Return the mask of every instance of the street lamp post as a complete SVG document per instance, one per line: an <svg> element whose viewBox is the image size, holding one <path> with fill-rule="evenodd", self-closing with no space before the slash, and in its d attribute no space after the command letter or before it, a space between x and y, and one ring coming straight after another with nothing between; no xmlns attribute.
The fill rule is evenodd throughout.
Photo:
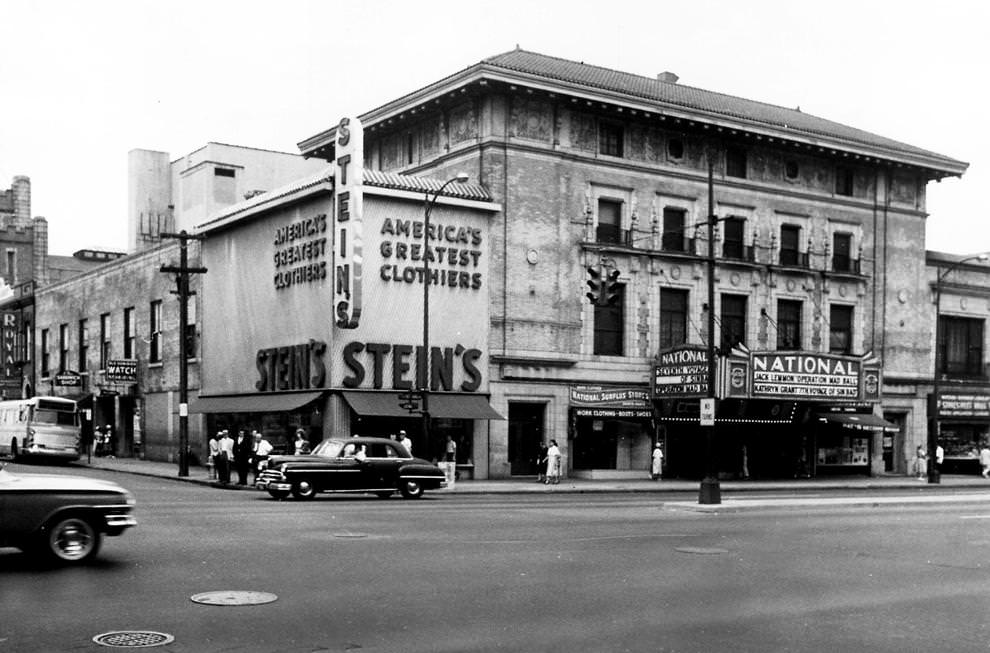
<svg viewBox="0 0 990 653"><path fill-rule="evenodd" d="M927 483L936 484L940 483L940 471L935 467L936 453L940 438L939 404L941 368L941 331L940 306L942 286L942 281L953 271L966 262L977 260L986 261L990 255L984 253L976 255L972 255L955 262L945 270L937 269L935 288L936 323L935 328L933 389L928 412L929 419L927 443L928 458Z"/></svg>
<svg viewBox="0 0 990 653"><path fill-rule="evenodd" d="M431 214L440 194L452 183L465 183L470 177L465 173L458 173L455 177L445 181L431 196L428 192L425 199L424 214L423 247L423 331L422 370L421 381L423 446L429 446L430 427L429 396L431 372L431 367L429 351L429 318L430 274L429 235Z"/></svg>

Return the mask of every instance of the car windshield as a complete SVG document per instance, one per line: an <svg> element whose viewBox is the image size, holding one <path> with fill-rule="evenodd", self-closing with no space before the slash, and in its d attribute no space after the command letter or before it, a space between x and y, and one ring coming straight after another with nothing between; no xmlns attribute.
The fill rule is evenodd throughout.
<svg viewBox="0 0 990 653"><path fill-rule="evenodd" d="M345 443L340 440L327 439L323 441L313 449L312 454L321 456L334 458L339 456L341 450Z"/></svg>

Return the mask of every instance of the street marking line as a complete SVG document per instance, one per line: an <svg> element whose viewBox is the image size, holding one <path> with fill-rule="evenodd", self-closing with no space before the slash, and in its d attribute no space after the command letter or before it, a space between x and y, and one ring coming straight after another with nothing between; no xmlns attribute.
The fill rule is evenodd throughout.
<svg viewBox="0 0 990 653"><path fill-rule="evenodd" d="M990 519L990 514L985 515L962 515L958 518L963 519Z"/></svg>

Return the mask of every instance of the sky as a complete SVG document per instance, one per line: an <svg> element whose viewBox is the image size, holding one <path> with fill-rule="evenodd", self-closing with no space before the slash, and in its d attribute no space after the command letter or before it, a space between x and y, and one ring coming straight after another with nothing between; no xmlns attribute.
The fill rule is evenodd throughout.
<svg viewBox="0 0 990 653"><path fill-rule="evenodd" d="M518 45L523 49L652 77L665 70L677 73L682 84L801 110L970 163L965 176L928 185L927 249L959 254L990 251L990 228L981 191L990 188L990 130L986 129L990 2L944 0L796 2L792 0L590 1L586 0L449 2L440 0L347 2L306 0L158 0L41 0L4 4L0 52L0 189L8 189L17 174L32 178L32 214L48 219L50 253L64 255L88 247L126 251L127 153L134 148L166 151L174 160L211 141L297 153L297 143L332 126L344 115L357 115Z"/></svg>

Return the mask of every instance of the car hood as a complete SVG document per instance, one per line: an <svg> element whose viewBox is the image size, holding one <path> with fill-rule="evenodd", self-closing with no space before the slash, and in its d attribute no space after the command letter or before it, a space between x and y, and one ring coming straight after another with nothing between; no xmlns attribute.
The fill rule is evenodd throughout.
<svg viewBox="0 0 990 653"><path fill-rule="evenodd" d="M62 490L126 493L125 489L114 482L82 477L72 476L40 474L16 474L0 469L0 490L47 490L64 491Z"/></svg>

